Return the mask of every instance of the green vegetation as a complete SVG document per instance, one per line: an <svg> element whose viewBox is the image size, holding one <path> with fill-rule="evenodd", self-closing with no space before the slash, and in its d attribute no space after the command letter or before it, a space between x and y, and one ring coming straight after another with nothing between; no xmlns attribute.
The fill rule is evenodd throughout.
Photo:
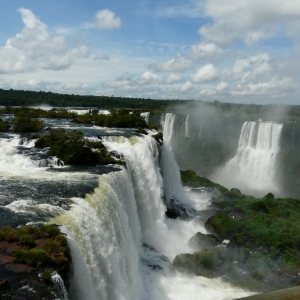
<svg viewBox="0 0 300 300"><path fill-rule="evenodd" d="M0 109L0 115L3 114L11 114L17 117L23 117L25 116L29 118L73 118L77 116L77 114L68 112L66 109L60 109L54 108L50 110L47 111L39 108L30 108L25 106L19 107L12 107L7 105L5 108Z"/></svg>
<svg viewBox="0 0 300 300"><path fill-rule="evenodd" d="M98 126L107 127L130 128L149 128L144 118L140 116L140 112L135 112L131 114L129 110L123 109L118 110L112 109L111 111L111 115L92 115L86 114L77 116L73 121L77 123L89 124L93 124Z"/></svg>
<svg viewBox="0 0 300 300"><path fill-rule="evenodd" d="M57 227L52 225L44 225L39 228L31 226L24 227L16 229L6 226L0 229L0 241L5 241L9 243L18 243L26 248L19 249L15 252L14 257L15 262L27 264L36 268L49 266L56 267L59 265L65 264L68 260L69 256L69 250L66 238L62 235ZM47 239L47 240L42 248L36 248L36 240L40 239Z"/></svg>
<svg viewBox="0 0 300 300"><path fill-rule="evenodd" d="M222 240L216 236L212 234L202 234L201 232L197 232L189 241L189 245L194 248L209 248L214 247L218 245L222 242Z"/></svg>
<svg viewBox="0 0 300 300"><path fill-rule="evenodd" d="M229 190L202 177L197 176L194 172L189 170L181 173L183 182L194 187L213 187L218 188L219 192L214 194L212 205L218 210L217 214L209 218L205 224L205 228L221 240L225 239L230 241L226 248L215 248L215 243L202 242L211 241L212 237L199 233L190 240L191 244L201 249L200 245L204 245L208 250L203 249L192 254L182 254L175 258L174 265L181 270L187 270L199 275L208 276L220 276L225 275L232 280L238 282L251 280L268 282L268 288L294 285L298 283L295 276L300 272L300 237L299 233L300 223L300 201L292 198L281 198L275 199L271 193L260 199L242 194L237 188ZM245 271L247 275L243 275L240 279L238 271L234 266L234 262L238 263L238 268Z"/></svg>
<svg viewBox="0 0 300 300"><path fill-rule="evenodd" d="M147 131L143 128L139 127L137 130L137 132L141 134L148 135Z"/></svg>
<svg viewBox="0 0 300 300"><path fill-rule="evenodd" d="M0 132L7 132L12 125L12 127L14 132L21 133L25 133L41 131L43 128L43 122L39 118L73 118L78 115L70 113L65 110L56 110L54 109L49 111L45 111L41 109L37 109L25 107L13 107L7 106L0 110L0 115L7 114L11 114L12 117L5 121L0 119Z"/></svg>
<svg viewBox="0 0 300 300"><path fill-rule="evenodd" d="M36 141L35 146L41 148L46 147L50 147L49 151L51 155L56 156L66 164L76 165L89 164L112 164L116 163L123 164L123 161L115 160L106 149L101 142L95 142L89 141L85 139L81 131L74 130L70 132L67 132L63 129L52 129L49 135L42 136Z"/></svg>
<svg viewBox="0 0 300 300"><path fill-rule="evenodd" d="M20 133L32 132L41 131L43 128L43 123L38 119L32 119L26 116L21 116L23 117L16 117L14 120L14 131Z"/></svg>
<svg viewBox="0 0 300 300"><path fill-rule="evenodd" d="M15 262L20 263L26 264L37 268L44 266L51 265L53 262L52 258L48 255L46 251L42 249L32 249L28 250L22 249L20 249L15 252Z"/></svg>
<svg viewBox="0 0 300 300"><path fill-rule="evenodd" d="M8 124L0 119L0 132L7 132L8 130Z"/></svg>
<svg viewBox="0 0 300 300"><path fill-rule="evenodd" d="M189 170L183 171L181 170L180 172L183 185L188 186L193 188L198 187L209 187L216 188L224 194L229 193L229 190L226 188L216 183L215 183L204 177L197 176L196 172Z"/></svg>
<svg viewBox="0 0 300 300"><path fill-rule="evenodd" d="M163 143L163 133L162 132L158 132L157 134L153 136L154 139L161 144Z"/></svg>
<svg viewBox="0 0 300 300"><path fill-rule="evenodd" d="M50 225L43 225L43 226L39 228L31 226L28 226L16 229L13 228L8 226L2 227L0 230L0 241L6 241L10 243L13 242L20 242L22 245L22 239L26 240L29 236L31 240L45 238L55 238L60 235L60 231L57 227ZM35 244L30 245L34 247Z"/></svg>

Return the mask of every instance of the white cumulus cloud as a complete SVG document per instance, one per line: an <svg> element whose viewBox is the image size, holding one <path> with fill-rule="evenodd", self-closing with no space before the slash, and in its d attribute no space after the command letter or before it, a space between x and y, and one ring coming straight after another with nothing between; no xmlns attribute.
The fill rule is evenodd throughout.
<svg viewBox="0 0 300 300"><path fill-rule="evenodd" d="M217 86L217 91L222 91L229 85L225 82L220 82Z"/></svg>
<svg viewBox="0 0 300 300"><path fill-rule="evenodd" d="M218 56L222 53L222 49L217 46L213 43L200 43L192 45L191 50L188 52L187 56L193 60L205 60L203 59L213 58Z"/></svg>
<svg viewBox="0 0 300 300"><path fill-rule="evenodd" d="M167 77L165 81L167 85L168 84L172 84L174 83L182 80L182 76L178 74L173 74L173 73L171 74Z"/></svg>
<svg viewBox="0 0 300 300"><path fill-rule="evenodd" d="M23 8L19 10L25 27L17 35L8 39L5 46L0 48L0 74L12 74L30 72L40 69L49 70L60 70L69 68L74 62L78 58L86 57L88 53L88 48L84 45L82 45L77 48L71 48L63 36L52 36L48 33L47 26L36 17L30 10Z"/></svg>
<svg viewBox="0 0 300 300"><path fill-rule="evenodd" d="M149 71L145 71L139 79L138 78L137 84L141 85L148 84L157 84L163 82L163 76L159 75L156 74Z"/></svg>
<svg viewBox="0 0 300 300"><path fill-rule="evenodd" d="M118 17L116 17L115 13L108 9L103 9L105 10L100 10L96 13L97 27L101 30L112 30L121 28L122 24L121 19Z"/></svg>
<svg viewBox="0 0 300 300"><path fill-rule="evenodd" d="M181 91L184 92L189 91L192 87L193 86L191 82L190 81L186 82L181 88Z"/></svg>
<svg viewBox="0 0 300 300"><path fill-rule="evenodd" d="M195 82L199 82L212 81L218 78L218 73L216 68L212 64L208 64L200 68L194 75L193 73L190 77L191 81Z"/></svg>
<svg viewBox="0 0 300 300"><path fill-rule="evenodd" d="M206 0L204 6L204 15L208 16L212 18L212 22L201 26L199 32L204 40L216 43L222 45L231 45L237 40L242 39L247 44L253 44L261 40L265 40L280 35L286 35L288 31L291 31L291 27L294 27L293 21L300 17L300 2L293 0L263 0L226 0Z"/></svg>

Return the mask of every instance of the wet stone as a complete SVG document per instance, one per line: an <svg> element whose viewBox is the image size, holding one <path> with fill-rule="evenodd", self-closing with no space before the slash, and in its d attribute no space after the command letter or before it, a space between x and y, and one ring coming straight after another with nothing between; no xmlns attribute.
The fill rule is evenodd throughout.
<svg viewBox="0 0 300 300"><path fill-rule="evenodd" d="M27 266L29 265L23 264L9 264L5 266L7 270L12 271L16 273L26 273L24 272L30 273L34 271L34 268Z"/></svg>
<svg viewBox="0 0 300 300"><path fill-rule="evenodd" d="M4 265L8 264L13 263L14 259L12 256L0 255L0 265Z"/></svg>

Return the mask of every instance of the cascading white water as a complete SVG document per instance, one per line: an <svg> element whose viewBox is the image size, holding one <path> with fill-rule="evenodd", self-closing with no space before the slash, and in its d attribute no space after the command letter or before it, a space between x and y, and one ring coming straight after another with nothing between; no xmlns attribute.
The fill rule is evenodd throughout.
<svg viewBox="0 0 300 300"><path fill-rule="evenodd" d="M282 127L284 125L270 122L244 122L241 132L237 151L234 157L228 161L223 169L215 173L212 177L212 179L230 188L235 187L239 187L243 192L253 194L258 196L262 196L269 192L276 193L276 194L280 193L280 189L276 180L276 157L280 149L280 145L279 145Z"/></svg>
<svg viewBox="0 0 300 300"><path fill-rule="evenodd" d="M199 130L198 139L200 140L202 132L202 127L200 122L199 126Z"/></svg>
<svg viewBox="0 0 300 300"><path fill-rule="evenodd" d="M52 220L52 222L65 225L67 232L73 260L74 276L71 280L70 298L77 300L89 299L94 300L102 299L117 300L155 300L200 299L213 300L229 299L249 295L249 293L233 287L219 279L214 280L195 276L187 276L170 270L168 260L160 255L165 255L171 262L177 254L190 252L188 245L189 238L199 231L206 232L202 225L195 221L170 220L165 217L165 206L163 202L163 193L164 181L160 173L159 164L159 152L155 140L150 136L144 137L108 137L103 140L107 148L122 153L126 162L126 168L122 167L120 171L102 175L99 179L99 186L92 195L87 195L85 199L73 198L74 205L71 210ZM174 115L166 114L166 134L165 146L172 130L171 125ZM171 148L168 148L161 160L171 161L173 156L169 159L165 157L172 154ZM164 170L164 174L167 178L170 172L174 172L173 166Z"/></svg>
<svg viewBox="0 0 300 300"><path fill-rule="evenodd" d="M162 171L164 179L164 190L167 203L172 199L176 199L183 203L189 204L190 202L183 190L181 180L179 168L175 160L172 149L171 143L174 130L174 124L176 115L172 113L166 113L162 122L164 143L162 147L162 159L161 163Z"/></svg>
<svg viewBox="0 0 300 300"><path fill-rule="evenodd" d="M189 121L189 114L186 118L185 125L185 137L190 137Z"/></svg>
<svg viewBox="0 0 300 300"><path fill-rule="evenodd" d="M110 115L111 114L109 110L99 110L98 113L98 115Z"/></svg>
<svg viewBox="0 0 300 300"><path fill-rule="evenodd" d="M79 109L69 109L68 112L71 113L75 113L79 115L84 115L89 113L89 110Z"/></svg>
<svg viewBox="0 0 300 300"><path fill-rule="evenodd" d="M59 298L59 300L69 300L67 291L65 287L64 283L60 275L55 271L51 273L51 281L52 281L54 285L54 289L56 294Z"/></svg>
<svg viewBox="0 0 300 300"><path fill-rule="evenodd" d="M16 154L16 148L22 141L18 135L12 135L10 139L0 139L0 163L1 167L0 172L0 177L2 174L6 176L9 175L17 175L20 173L20 169L26 171L35 167L34 162L21 154Z"/></svg>
<svg viewBox="0 0 300 300"><path fill-rule="evenodd" d="M71 245L71 255L75 254L76 260L74 263L74 279L71 280L72 287L70 293L70 299L89 299L93 300L102 299L140 299L142 287L139 274L139 263L140 227L135 205L133 188L126 169L123 168L120 172L114 172L100 176L99 182L99 186L92 195L87 195L86 200L78 198L72 200L77 204L68 212L52 221L64 224L77 243ZM89 274L83 277L81 277L82 269L84 274Z"/></svg>
<svg viewBox="0 0 300 300"><path fill-rule="evenodd" d="M55 180L59 181L64 180L70 180L70 179L82 176L87 176L87 174L81 172L63 173L50 173L44 171L46 170L39 167L44 166L44 161L46 160L48 163L47 167L50 164L58 165L58 159L54 157L50 157L45 159L34 160L30 157L23 154L22 151L17 151L18 146L21 145L29 150L34 146L35 140L21 139L19 135L11 134L10 138L0 139L0 177L8 178L13 177L13 178L20 177L22 178L26 173L26 179L34 179Z"/></svg>
<svg viewBox="0 0 300 300"><path fill-rule="evenodd" d="M149 124L149 122L150 112L144 112L140 114L142 118L143 117L144 117L147 124Z"/></svg>

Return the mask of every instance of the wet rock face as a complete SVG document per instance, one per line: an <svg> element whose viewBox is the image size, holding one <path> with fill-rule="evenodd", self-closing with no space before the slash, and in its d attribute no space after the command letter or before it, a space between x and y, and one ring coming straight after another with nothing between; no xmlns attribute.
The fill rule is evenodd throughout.
<svg viewBox="0 0 300 300"><path fill-rule="evenodd" d="M193 237L191 237L188 243L189 246L195 249L200 250L207 248L211 248L215 247L220 244L223 241L216 236L212 234L202 234L201 232L197 232Z"/></svg>
<svg viewBox="0 0 300 300"><path fill-rule="evenodd" d="M191 207L187 204L183 203L178 200L174 198L172 200L171 198L169 202L167 205L166 216L171 219L176 219L178 218L183 219L187 219L197 214L197 211Z"/></svg>
<svg viewBox="0 0 300 300"><path fill-rule="evenodd" d="M46 283L38 280L37 276L27 275L24 273L18 280L14 281L8 281L4 286L0 286L0 299L21 300L39 300L43 299L56 300L58 299L54 292L49 290Z"/></svg>

